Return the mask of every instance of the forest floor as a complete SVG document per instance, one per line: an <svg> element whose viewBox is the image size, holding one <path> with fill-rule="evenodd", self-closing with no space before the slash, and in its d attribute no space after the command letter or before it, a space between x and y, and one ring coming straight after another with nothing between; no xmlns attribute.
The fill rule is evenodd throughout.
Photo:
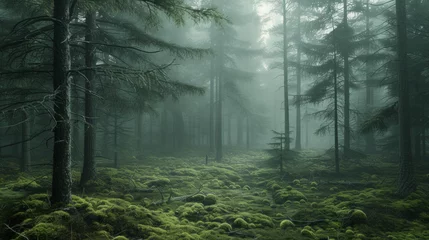
<svg viewBox="0 0 429 240"><path fill-rule="evenodd" d="M398 198L394 193L397 164L385 156L372 156L359 160L349 160L341 166L342 174L334 175L332 159L319 151L305 150L294 154L293 160L287 160L284 173L280 174L268 154L262 151L246 151L230 150L219 164L210 160L206 166L204 154L193 151L177 153L172 157L158 155L148 156L142 160L132 157L125 159L119 169L111 168L111 161L98 158L98 176L83 192L76 186L80 176L78 163L73 170L74 189L73 203L66 207L59 208L50 205L48 195L50 187L50 175L48 170L36 169L30 174L22 174L13 170L3 171L0 176L0 239L72 239L113 239L117 240L136 239L184 240L239 239L342 239L346 240L383 239L429 239L429 173L417 168L418 190L405 199ZM2 166L16 168L16 164L2 162Z"/></svg>

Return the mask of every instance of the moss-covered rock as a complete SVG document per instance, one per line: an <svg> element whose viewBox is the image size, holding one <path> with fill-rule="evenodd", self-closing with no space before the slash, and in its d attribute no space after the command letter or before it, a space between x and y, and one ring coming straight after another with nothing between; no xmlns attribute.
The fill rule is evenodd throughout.
<svg viewBox="0 0 429 240"><path fill-rule="evenodd" d="M356 211L353 211L350 217L350 220L352 224L363 224L367 222L367 216L363 211L359 210L354 210Z"/></svg>
<svg viewBox="0 0 429 240"><path fill-rule="evenodd" d="M306 196L301 192L297 190L293 189L291 190L281 189L274 192L273 199L276 204L282 204L286 202L288 200L295 201L299 201L302 199L307 200Z"/></svg>
<svg viewBox="0 0 429 240"><path fill-rule="evenodd" d="M128 240L128 238L124 236L117 236L112 239L114 240Z"/></svg>
<svg viewBox="0 0 429 240"><path fill-rule="evenodd" d="M176 212L180 219L181 218L185 218L192 221L197 221L203 219L204 215L208 213L207 212L204 208L204 206L200 203L187 203L177 208Z"/></svg>
<svg viewBox="0 0 429 240"><path fill-rule="evenodd" d="M186 199L187 202L194 202L203 203L205 198L206 197L202 194L197 194L193 195L187 198Z"/></svg>
<svg viewBox="0 0 429 240"><path fill-rule="evenodd" d="M203 202L204 205L212 205L216 204L217 200L217 199L216 195L212 194L207 194L204 199Z"/></svg>
<svg viewBox="0 0 429 240"><path fill-rule="evenodd" d="M312 239L315 239L316 237L315 233L312 231L306 228L305 228L303 229L302 229L300 233L301 233L302 236Z"/></svg>
<svg viewBox="0 0 429 240"><path fill-rule="evenodd" d="M292 221L288 220L283 220L282 222L281 220L280 227L282 229L286 229L293 228L295 225Z"/></svg>
<svg viewBox="0 0 429 240"><path fill-rule="evenodd" d="M59 239L57 240L63 239L67 234L67 230L64 226L52 223L38 223L33 227L21 233L23 235L31 239L46 240L54 240ZM19 239L20 240L24 238L19 237L18 236L17 240Z"/></svg>
<svg viewBox="0 0 429 240"><path fill-rule="evenodd" d="M239 228L249 228L249 225L244 219L240 218L236 218L233 223L233 226Z"/></svg>

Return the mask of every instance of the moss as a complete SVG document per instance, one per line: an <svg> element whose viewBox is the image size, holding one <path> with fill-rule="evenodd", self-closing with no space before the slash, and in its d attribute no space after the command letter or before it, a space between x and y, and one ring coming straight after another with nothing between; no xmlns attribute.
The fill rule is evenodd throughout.
<svg viewBox="0 0 429 240"><path fill-rule="evenodd" d="M316 237L316 236L313 231L309 230L305 228L303 229L302 229L300 233L301 233L301 235L308 238L315 239Z"/></svg>
<svg viewBox="0 0 429 240"><path fill-rule="evenodd" d="M346 235L350 237L354 236L355 232L353 230L349 229L348 228L345 232Z"/></svg>
<svg viewBox="0 0 429 240"><path fill-rule="evenodd" d="M289 220L283 220L280 224L280 228L283 229L293 228L295 226L293 222Z"/></svg>
<svg viewBox="0 0 429 240"><path fill-rule="evenodd" d="M217 197L213 194L209 194L204 198L203 203L205 205L212 205L216 204L217 200Z"/></svg>
<svg viewBox="0 0 429 240"><path fill-rule="evenodd" d="M117 236L112 239L114 240L128 240L128 238L123 236Z"/></svg>
<svg viewBox="0 0 429 240"><path fill-rule="evenodd" d="M187 203L177 208L176 212L180 218L185 218L192 221L197 221L202 219L207 212L201 203Z"/></svg>
<svg viewBox="0 0 429 240"><path fill-rule="evenodd" d="M353 211L350 217L350 220L352 224L361 224L366 223L367 219L367 217L365 213L363 211L359 210L354 210L356 211Z"/></svg>
<svg viewBox="0 0 429 240"><path fill-rule="evenodd" d="M305 199L301 199L299 202L301 203L299 204L305 204L306 202L306 200Z"/></svg>
<svg viewBox="0 0 429 240"><path fill-rule="evenodd" d="M19 190L25 190L34 191L41 190L42 186L36 181L33 179L28 178L22 175L21 175L11 183L5 186L8 188L16 191Z"/></svg>
<svg viewBox="0 0 429 240"><path fill-rule="evenodd" d="M307 199L303 193L297 190L291 189L293 190L288 191L283 189L276 191L273 196L274 202L278 204L282 204L286 202L288 200L295 201L299 201L302 199L307 200Z"/></svg>
<svg viewBox="0 0 429 240"><path fill-rule="evenodd" d="M246 185L242 187L244 188L242 189L246 190L250 190L251 189L250 186Z"/></svg>
<svg viewBox="0 0 429 240"><path fill-rule="evenodd" d="M180 168L176 169L170 172L171 175L182 176L197 176L198 174L198 173L195 169L189 168Z"/></svg>
<svg viewBox="0 0 429 240"><path fill-rule="evenodd" d="M310 183L310 186L315 187L319 186L318 185L316 181L315 183L314 181Z"/></svg>
<svg viewBox="0 0 429 240"><path fill-rule="evenodd" d="M292 183L295 185L300 185L301 183L301 181L297 179L295 179L295 181L294 179Z"/></svg>
<svg viewBox="0 0 429 240"><path fill-rule="evenodd" d="M289 185L286 187L286 191L287 190L289 191L293 189L293 187Z"/></svg>
<svg viewBox="0 0 429 240"><path fill-rule="evenodd" d="M203 203L203 202L205 198L206 197L202 194L196 194L187 198L186 199L187 202L194 202Z"/></svg>
<svg viewBox="0 0 429 240"><path fill-rule="evenodd" d="M151 180L145 183L148 187L152 187L161 188L166 186L170 184L170 180L167 178L160 178L152 180Z"/></svg>
<svg viewBox="0 0 429 240"><path fill-rule="evenodd" d="M31 239L45 240L58 239L63 239L64 235L68 234L67 233L67 229L64 226L51 223L39 223L30 229L26 230L23 233L21 233ZM21 238L16 238L19 239Z"/></svg>
<svg viewBox="0 0 429 240"><path fill-rule="evenodd" d="M313 191L317 191L317 188L315 187L311 187L310 190Z"/></svg>
<svg viewBox="0 0 429 240"><path fill-rule="evenodd" d="M248 224L244 219L240 218L236 218L233 223L233 226L239 228L248 228L249 226Z"/></svg>
<svg viewBox="0 0 429 240"><path fill-rule="evenodd" d="M167 233L167 231L158 227L149 226L140 224L137 225L139 232L139 236L141 237L148 238L149 236L156 235L162 235Z"/></svg>
<svg viewBox="0 0 429 240"><path fill-rule="evenodd" d="M129 194L125 194L123 197L124 200L129 201L130 201L130 202L134 200L134 199L133 195Z"/></svg>
<svg viewBox="0 0 429 240"><path fill-rule="evenodd" d="M56 211L55 211L49 214L39 216L36 218L36 222L51 223L57 223L66 222L70 221L70 214L64 211L60 210Z"/></svg>

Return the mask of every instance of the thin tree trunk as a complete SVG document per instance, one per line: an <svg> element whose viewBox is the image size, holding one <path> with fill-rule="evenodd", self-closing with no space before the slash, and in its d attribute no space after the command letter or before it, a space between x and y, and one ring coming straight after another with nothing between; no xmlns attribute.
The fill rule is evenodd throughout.
<svg viewBox="0 0 429 240"><path fill-rule="evenodd" d="M54 11L53 18L55 19L54 23L53 50L53 88L55 92L53 103L54 113L54 117L56 124L53 130L54 134L53 166L52 179L52 195L50 200L52 204L67 204L71 202L71 187L72 183L71 172L71 126L70 122L71 116L70 106L71 80L70 72L71 64L69 38L70 6L70 0L58 0L54 2Z"/></svg>
<svg viewBox="0 0 429 240"><path fill-rule="evenodd" d="M136 149L135 149L137 154L139 155L141 154L142 146L142 137L143 135L142 130L143 130L142 126L143 118L143 114L141 110L138 110L136 114L136 130L135 135L136 133Z"/></svg>
<svg viewBox="0 0 429 240"><path fill-rule="evenodd" d="M228 122L227 121L228 127L227 125L228 141L228 145L231 146L232 146L232 142L231 129L231 117L230 115L226 117L229 119L227 120Z"/></svg>
<svg viewBox="0 0 429 240"><path fill-rule="evenodd" d="M80 182L80 186L83 188L88 181L95 178L96 174L95 149L96 133L95 121L94 100L93 96L95 79L95 71L90 69L95 67L96 63L95 54L95 45L91 43L94 38L94 34L96 26L96 12L88 12L86 16L86 33L85 40L87 41L85 49L85 62L86 66L89 70L86 71L85 88L85 117L84 140L84 163Z"/></svg>
<svg viewBox="0 0 429 240"><path fill-rule="evenodd" d="M243 124L244 120L242 116L240 115L238 116L237 117L237 146L243 146Z"/></svg>
<svg viewBox="0 0 429 240"><path fill-rule="evenodd" d="M283 0L283 6L282 4L283 12L283 40L284 46L283 44L284 57L283 61L284 75L284 120L285 142L285 149L286 151L290 150L290 143L289 139L290 135L289 136L290 131L289 120L289 110L288 89L288 56L287 49L288 51L287 32L287 25L286 16L287 12L286 5L286 0Z"/></svg>
<svg viewBox="0 0 429 240"><path fill-rule="evenodd" d="M22 121L23 121L21 125L22 127L22 148L21 165L20 167L22 172L30 171L31 159L31 143L30 136L31 138L30 120L28 115L26 111L24 109L22 112Z"/></svg>
<svg viewBox="0 0 429 240"><path fill-rule="evenodd" d="M344 87L344 152L345 156L346 154L350 148L350 74L349 53L348 51L345 47L344 52ZM348 28L348 2L347 0L343 0L344 16L343 18L344 28ZM349 39L346 40L349 41Z"/></svg>
<svg viewBox="0 0 429 240"><path fill-rule="evenodd" d="M399 161L399 175L397 191L399 195L404 196L404 197L415 191L417 185L415 180L413 163L412 158L411 144L410 127L411 129L410 118L409 91L408 81L407 48L406 4L406 0L396 0L397 30L397 54L399 66L398 65L399 85L399 101L398 103L399 107L398 111L399 119L399 148L400 152Z"/></svg>
<svg viewBox="0 0 429 240"><path fill-rule="evenodd" d="M249 149L250 149L250 123L249 116L247 116L246 119L246 148Z"/></svg>
<svg viewBox="0 0 429 240"><path fill-rule="evenodd" d="M296 150L300 150L302 148L301 143L301 78L302 74L301 63L301 49L300 45L301 37L301 5L299 1L298 4L298 13L297 34L298 38L297 53L297 70L296 68L297 74L297 93L298 103L296 107L296 129L295 148Z"/></svg>
<svg viewBox="0 0 429 240"><path fill-rule="evenodd" d="M215 60L211 60L211 64L210 75L211 73L210 80L210 114L209 119L209 142L210 152L214 151L215 144L214 139L215 141L215 135L214 131L215 129L214 120L215 108L214 110L215 104L215 83L214 85L215 79Z"/></svg>
<svg viewBox="0 0 429 240"><path fill-rule="evenodd" d="M365 18L366 26L366 34L367 40L368 42L366 48L367 48L367 52L368 57L366 60L365 66L366 78L366 110L367 112L371 112L374 103L373 98L373 92L369 82L370 78L370 65L369 61L370 49L370 36L371 38L370 31L370 5L369 0L366 0L366 20ZM365 149L367 153L373 153L376 151L376 147L374 134L375 133L371 132L365 135L366 145Z"/></svg>
<svg viewBox="0 0 429 240"><path fill-rule="evenodd" d="M151 115L148 117L150 118L149 121L149 145L151 146L153 143L153 116Z"/></svg>
<svg viewBox="0 0 429 240"><path fill-rule="evenodd" d="M115 168L119 168L118 155L118 121L118 115L116 111L115 110L114 117L114 134L113 138L114 142L114 166Z"/></svg>

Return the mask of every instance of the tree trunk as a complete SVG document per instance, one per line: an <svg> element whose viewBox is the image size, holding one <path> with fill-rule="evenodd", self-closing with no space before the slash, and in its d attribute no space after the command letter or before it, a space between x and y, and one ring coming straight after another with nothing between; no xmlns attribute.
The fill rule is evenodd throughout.
<svg viewBox="0 0 429 240"><path fill-rule="evenodd" d="M149 121L149 145L151 146L153 142L153 116L151 115L148 117L150 118Z"/></svg>
<svg viewBox="0 0 429 240"><path fill-rule="evenodd" d="M81 161L82 159L81 149L82 143L80 140L81 136L80 135L80 125L79 118L72 120L72 156L71 156L73 161ZM74 87L72 87L72 95L74 96L70 97L73 99L72 104L72 108L74 113L79 114L80 112L80 102L79 89L80 85L79 78L75 78L74 81Z"/></svg>
<svg viewBox="0 0 429 240"><path fill-rule="evenodd" d="M237 146L243 146L243 124L244 120L242 116L240 115L238 116L237 117Z"/></svg>
<svg viewBox="0 0 429 240"><path fill-rule="evenodd" d="M142 152L142 140L143 132L142 134L143 129L142 126L143 118L143 114L141 110L138 110L136 114L136 121L135 125L136 129L135 135L136 133L136 152L139 156Z"/></svg>
<svg viewBox="0 0 429 240"><path fill-rule="evenodd" d="M31 138L30 120L28 115L26 111L24 109L22 112L22 121L23 121L21 125L22 129L22 150L21 163L20 170L23 172L30 171L31 159L31 143L30 136Z"/></svg>
<svg viewBox="0 0 429 240"><path fill-rule="evenodd" d="M210 75L211 73L210 80L210 102L209 131L209 142L210 152L213 152L215 147L215 132L214 134L215 127L214 123L215 109L214 110L215 104L215 83L214 85L215 79L215 64L214 59L211 60L211 64ZM214 44L212 44L212 47L214 47Z"/></svg>
<svg viewBox="0 0 429 240"><path fill-rule="evenodd" d="M86 42L85 51L85 64L88 69L85 74L86 77L85 82L85 112L84 145L84 162L81 176L80 185L83 188L88 181L95 178L96 174L95 149L96 133L94 103L94 96L95 71L91 69L96 66L95 52L96 50L95 45L91 43L94 39L94 34L96 26L96 12L88 12L86 16L86 34L85 38Z"/></svg>
<svg viewBox="0 0 429 240"><path fill-rule="evenodd" d="M70 70L71 64L69 40L70 4L70 0L58 0L54 2L54 11L53 18L55 19L54 24L53 49L53 88L55 93L53 101L54 117L56 124L54 128L53 170L52 175L52 189L51 204L67 204L71 202L71 187L72 183L71 172L71 127L70 120L71 116L70 105L71 81Z"/></svg>
<svg viewBox="0 0 429 240"><path fill-rule="evenodd" d="M246 148L249 149L250 149L250 123L249 116L247 116L246 119Z"/></svg>
<svg viewBox="0 0 429 240"><path fill-rule="evenodd" d="M283 51L284 57L283 61L284 75L284 120L285 142L285 147L284 147L286 151L290 150L290 143L289 139L290 135L289 116L289 110L288 89L288 56L287 49L288 51L287 32L287 25L286 16L287 12L286 5L286 0L283 0L283 6L282 4L283 12Z"/></svg>
<svg viewBox="0 0 429 240"><path fill-rule="evenodd" d="M226 118L228 118L227 121L228 121L227 124L228 124L227 127L228 145L231 146L232 146L232 142L231 129L231 117L230 115Z"/></svg>
<svg viewBox="0 0 429 240"><path fill-rule="evenodd" d="M349 53L348 51L345 47L344 50L343 54L344 60L344 153L346 153L350 148L350 74ZM344 26L344 28L348 27L348 2L347 0L343 0L344 16L343 20ZM346 40L349 41L349 39Z"/></svg>
<svg viewBox="0 0 429 240"><path fill-rule="evenodd" d="M414 170L412 158L410 128L411 130L410 118L409 91L408 76L407 53L407 37L406 14L406 0L396 0L397 30L397 54L399 66L398 65L399 87L399 99L398 103L399 107L398 111L399 119L399 148L400 152L399 161L399 169L400 171L397 190L398 194L404 197L415 191L417 186L414 175Z"/></svg>
<svg viewBox="0 0 429 240"><path fill-rule="evenodd" d="M301 90L301 78L302 74L301 63L301 49L300 45L301 37L301 5L299 1L298 3L298 13L297 34L298 38L297 53L297 69L296 67L297 75L297 93L298 103L296 107L296 131L295 148L296 150L300 150L302 148L301 143Z"/></svg>
<svg viewBox="0 0 429 240"><path fill-rule="evenodd" d="M365 66L366 78L366 111L370 113L373 107L374 102L373 98L374 98L372 89L369 82L370 80L370 65L369 61L370 49L370 37L371 39L370 30L370 5L369 0L366 0L366 20L365 18L366 26L366 37L368 42L366 48L368 57L366 60ZM371 132L365 135L366 145L364 150L368 153L374 153L376 150L376 146L374 134L375 133Z"/></svg>
<svg viewBox="0 0 429 240"><path fill-rule="evenodd" d="M118 155L118 121L118 115L116 111L115 110L114 119L114 134L113 138L114 142L114 166L115 168L119 168Z"/></svg>

